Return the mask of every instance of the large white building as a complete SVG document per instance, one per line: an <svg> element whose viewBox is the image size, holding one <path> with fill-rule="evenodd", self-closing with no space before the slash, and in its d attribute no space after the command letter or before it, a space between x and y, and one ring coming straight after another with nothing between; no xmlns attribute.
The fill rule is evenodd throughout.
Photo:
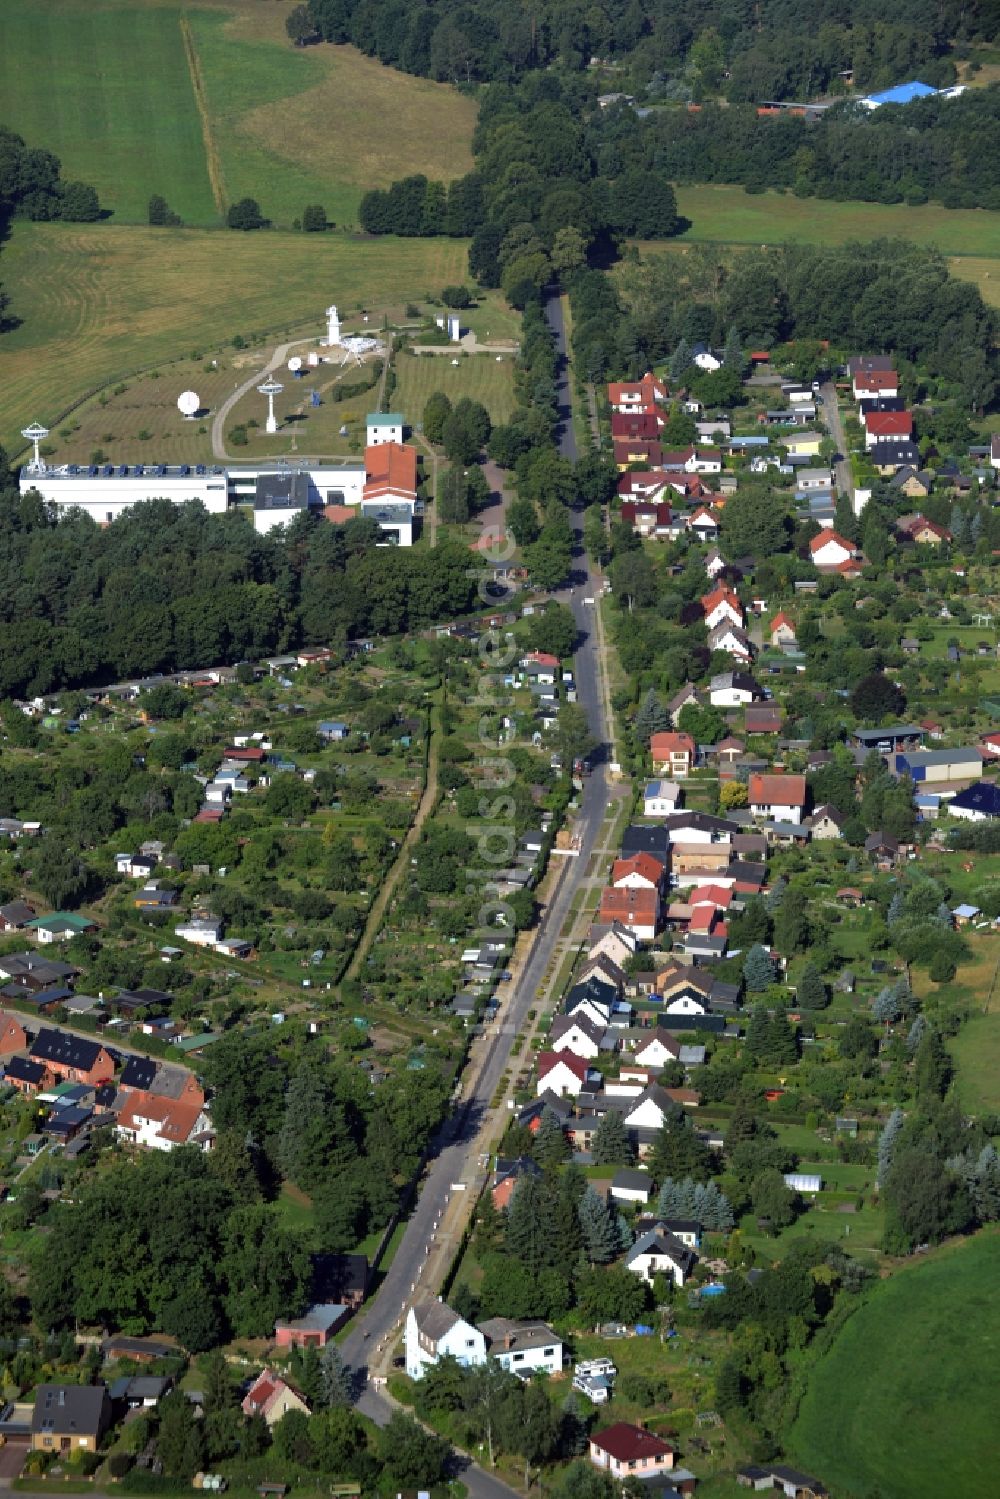
<svg viewBox="0 0 1000 1499"><path fill-rule="evenodd" d="M421 1379L427 1367L449 1355L465 1366L479 1366L494 1358L505 1369L518 1374L541 1372L551 1374L560 1372L563 1364L563 1343L552 1328L540 1321L518 1321L499 1317L484 1321L478 1328L467 1322L440 1300L427 1300L409 1308L404 1333L406 1373L413 1379Z"/></svg>
<svg viewBox="0 0 1000 1499"><path fill-rule="evenodd" d="M334 523L343 522L350 508L379 522L385 545L412 546L414 537L416 501L396 495L366 500L367 465L362 458L335 462L276 462L254 465L64 465L37 471L33 466L22 468L18 481L21 495L36 491L59 515L80 509L102 525L110 524L135 504L163 498L177 505L199 500L210 513L219 514L238 505L252 507L254 529L263 534L309 511L322 511Z"/></svg>

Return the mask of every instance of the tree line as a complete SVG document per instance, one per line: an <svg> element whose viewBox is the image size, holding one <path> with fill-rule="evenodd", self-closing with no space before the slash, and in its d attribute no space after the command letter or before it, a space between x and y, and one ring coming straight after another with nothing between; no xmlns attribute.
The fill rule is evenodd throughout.
<svg viewBox="0 0 1000 1499"><path fill-rule="evenodd" d="M513 0L472 0L460 7L414 0L309 0L307 14L289 34L296 41L350 42L364 52L405 71L461 85L497 81L511 85L527 72L556 70L585 77L593 58L617 64L616 86L641 91L653 98L699 99L722 93L731 100L801 97L848 86L842 74L852 73L851 84L867 89L890 85L917 73L939 87L956 79L953 57L967 55L970 44L995 35L995 13L989 1L916 0L901 14L888 13L879 0L825 0L805 9L791 0L649 0L603 0L597 4L544 0L527 11Z"/></svg>
<svg viewBox="0 0 1000 1499"><path fill-rule="evenodd" d="M0 697L42 693L82 684L248 658L309 643L331 643L370 633L397 634L466 612L474 604L474 580L467 575L467 555L458 544L417 552L379 548L375 523L360 517L339 528L308 514L262 538L237 514L209 515L198 502L180 507L161 499L138 505L107 529L80 512L55 522L39 497L8 489L0 495L0 573L7 581L0 648Z"/></svg>

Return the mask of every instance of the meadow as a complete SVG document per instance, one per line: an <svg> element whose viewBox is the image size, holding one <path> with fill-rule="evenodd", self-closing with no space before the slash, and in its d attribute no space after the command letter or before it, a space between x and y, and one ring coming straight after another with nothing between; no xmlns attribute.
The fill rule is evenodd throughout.
<svg viewBox="0 0 1000 1499"><path fill-rule="evenodd" d="M1000 1235L990 1229L969 1242L947 1247L929 1261L910 1264L873 1290L814 1369L787 1444L793 1461L820 1476L833 1493L883 1494L889 1499L930 1499L941 1491L941 1474L948 1474L948 1488L965 1499L984 1499L996 1491L995 1467L996 1431L989 1395L1000 1377L1000 1307L994 1294Z"/></svg>
<svg viewBox="0 0 1000 1499"><path fill-rule="evenodd" d="M54 427L70 405L90 390L144 368L268 330L322 330L324 308L333 297L347 314L361 306L401 321L407 301L420 300L466 275L466 242L448 239L358 240L333 234L317 238L276 232L241 235L223 231L164 231L141 227L17 223L3 253L3 280L22 325L4 335L0 379L0 442L13 452L22 448L17 434L32 419Z"/></svg>
<svg viewBox="0 0 1000 1499"><path fill-rule="evenodd" d="M397 382L391 405L404 413L409 423L415 424L422 421L424 405L434 391L443 391L454 403L465 396L480 402L489 412L494 425L509 421L514 402L512 357L504 356L499 364L493 356L484 354L459 356L457 366L447 356L427 355L409 355L403 352L395 360Z"/></svg>
<svg viewBox="0 0 1000 1499"><path fill-rule="evenodd" d="M144 222L150 193L161 192L186 224L217 225L229 203L253 195L273 222L289 228L307 203L323 203L332 221L353 227L362 191L415 171L447 180L470 170L475 104L449 87L395 72L347 47L293 48L283 28L287 9L253 0L198 0L186 7L169 0L48 0L43 8L29 0L7 0L0 15L0 93L4 101L4 122L61 158L65 177L93 183L117 222Z"/></svg>

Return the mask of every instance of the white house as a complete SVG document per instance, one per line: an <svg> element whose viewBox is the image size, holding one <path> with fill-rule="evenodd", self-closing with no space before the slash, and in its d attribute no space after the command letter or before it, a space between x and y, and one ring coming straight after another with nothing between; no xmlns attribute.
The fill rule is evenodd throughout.
<svg viewBox="0 0 1000 1499"><path fill-rule="evenodd" d="M624 1259L624 1267L651 1284L658 1273L669 1276L677 1287L683 1286L696 1262L696 1256L691 1249L663 1229L652 1229L639 1237Z"/></svg>
<svg viewBox="0 0 1000 1499"><path fill-rule="evenodd" d="M823 530L809 542L811 559L815 567L837 567L855 558L856 550L851 543L843 538L830 527Z"/></svg>
<svg viewBox="0 0 1000 1499"><path fill-rule="evenodd" d="M700 599L705 618L706 626L710 632L725 621L743 627L745 620L743 607L737 595L730 588L720 585Z"/></svg>
<svg viewBox="0 0 1000 1499"><path fill-rule="evenodd" d="M366 418L366 445L370 447L390 443L403 443L405 421L403 415L398 413L369 413Z"/></svg>
<svg viewBox="0 0 1000 1499"><path fill-rule="evenodd" d="M584 1060L593 1060L598 1057L600 1050L600 1038L603 1033L603 1027L594 1027L588 1022L580 1020L575 1016L558 1016L553 1023L549 1038L549 1045L554 1052L567 1051Z"/></svg>
<svg viewBox="0 0 1000 1499"><path fill-rule="evenodd" d="M723 361L718 357L704 344L696 344L692 351L692 362L700 369L707 372L713 372L721 369Z"/></svg>
<svg viewBox="0 0 1000 1499"><path fill-rule="evenodd" d="M754 653L754 645L744 630L728 621L723 621L718 627L711 631L708 638L708 647L711 652L722 651L744 663L750 663Z"/></svg>
<svg viewBox="0 0 1000 1499"><path fill-rule="evenodd" d="M679 808L683 795L682 789L676 782L660 779L647 783L644 793L644 816L649 817L663 817L671 815Z"/></svg>
<svg viewBox="0 0 1000 1499"><path fill-rule="evenodd" d="M556 1374L561 1372L563 1364L563 1345L559 1336L545 1322L517 1321L502 1317L495 1317L482 1322L477 1330L485 1338L487 1357L496 1360L504 1369L519 1375L534 1373Z"/></svg>
<svg viewBox="0 0 1000 1499"><path fill-rule="evenodd" d="M222 922L212 919L193 919L184 924L175 928L175 935L184 940L198 946L215 947L221 939L222 931Z"/></svg>
<svg viewBox="0 0 1000 1499"><path fill-rule="evenodd" d="M609 1188L612 1201L644 1205L648 1204L655 1185L648 1171L628 1168L617 1171Z"/></svg>
<svg viewBox="0 0 1000 1499"><path fill-rule="evenodd" d="M538 1071L536 1087L536 1094L540 1096L543 1092L551 1092L559 1097L577 1095L582 1091L590 1070L586 1060L576 1056L571 1052L541 1052L538 1057Z"/></svg>
<svg viewBox="0 0 1000 1499"><path fill-rule="evenodd" d="M567 1003L567 1013L578 1019L585 1020L593 1026L606 1028L610 1023L611 1013L610 1000L607 1004L590 996L581 996L577 1000Z"/></svg>
<svg viewBox="0 0 1000 1499"><path fill-rule="evenodd" d="M643 1066L655 1070L660 1070L670 1062L677 1059L679 1047L671 1039L654 1032L648 1040L643 1041L634 1053L634 1059Z"/></svg>
<svg viewBox="0 0 1000 1499"><path fill-rule="evenodd" d="M602 934L600 938L591 945L588 955L591 959L604 955L617 965L623 968L630 958L638 949L638 940L634 933L619 924L617 924Z"/></svg>
<svg viewBox="0 0 1000 1499"><path fill-rule="evenodd" d="M676 996L666 1001L663 1008L663 1013L671 1015L704 1015L710 1013L711 1005L708 997L688 992Z"/></svg>
<svg viewBox="0 0 1000 1499"><path fill-rule="evenodd" d="M748 790L750 810L755 817L763 817L771 821L801 825L806 801L806 779L803 775L777 773L767 774L752 773L749 779Z"/></svg>
<svg viewBox="0 0 1000 1499"><path fill-rule="evenodd" d="M410 1307L405 1326L405 1365L407 1375L413 1379L420 1379L429 1365L436 1364L442 1356L451 1356L464 1366L483 1365L486 1360L486 1339L482 1332L462 1318L442 1301L429 1299Z"/></svg>
<svg viewBox="0 0 1000 1499"><path fill-rule="evenodd" d="M764 694L758 683L749 674L738 672L725 672L713 676L710 681L709 700L711 705L725 707L739 707L760 700Z"/></svg>
<svg viewBox="0 0 1000 1499"><path fill-rule="evenodd" d="M675 1105L660 1085L653 1083L644 1091L624 1116L625 1129L648 1129L655 1130L661 1128L665 1120L676 1113Z"/></svg>

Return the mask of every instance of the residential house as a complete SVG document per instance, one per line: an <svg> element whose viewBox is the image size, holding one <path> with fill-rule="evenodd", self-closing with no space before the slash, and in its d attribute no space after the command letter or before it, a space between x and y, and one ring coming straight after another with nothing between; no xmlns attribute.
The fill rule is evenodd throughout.
<svg viewBox="0 0 1000 1499"><path fill-rule="evenodd" d="M671 504L654 500L623 501L620 512L621 521L632 528L641 538L670 539L674 533L674 527Z"/></svg>
<svg viewBox="0 0 1000 1499"><path fill-rule="evenodd" d="M713 511L706 506L700 506L688 519L687 524L688 528L701 542L717 540L719 533L719 520Z"/></svg>
<svg viewBox="0 0 1000 1499"><path fill-rule="evenodd" d="M612 866L610 882L613 887L621 889L661 891L665 874L662 862L651 854L640 852L628 857L615 860Z"/></svg>
<svg viewBox="0 0 1000 1499"><path fill-rule="evenodd" d="M688 682L666 703L666 709L672 725L676 728L680 712L685 706L690 705L699 706L700 700L698 690L692 683Z"/></svg>
<svg viewBox="0 0 1000 1499"><path fill-rule="evenodd" d="M550 1049L554 1052L568 1051L577 1057L587 1061L593 1061L599 1056L606 1027L594 1024L586 1018L562 1014L554 1018L548 1038Z"/></svg>
<svg viewBox="0 0 1000 1499"><path fill-rule="evenodd" d="M745 624L745 615L743 607L735 592L721 583L710 592L703 596L700 601L707 629L712 632L720 623L728 622L741 627Z"/></svg>
<svg viewBox="0 0 1000 1499"><path fill-rule="evenodd" d="M815 809L813 813L806 821L813 839L825 840L841 838L846 818L838 809L830 804L823 804Z"/></svg>
<svg viewBox="0 0 1000 1499"><path fill-rule="evenodd" d="M303 1316L292 1319L278 1319L275 1324L275 1343L278 1348L311 1347L321 1349L327 1345L351 1315L352 1307L344 1304L317 1303L309 1306Z"/></svg>
<svg viewBox="0 0 1000 1499"><path fill-rule="evenodd" d="M411 504L417 499L417 453L414 448L397 441L391 440L377 443L368 448L365 455L365 481L362 493L362 503L382 502Z"/></svg>
<svg viewBox="0 0 1000 1499"><path fill-rule="evenodd" d="M723 651L742 663L749 663L753 658L755 648L749 636L743 629L725 621L709 633L707 644L710 652Z"/></svg>
<svg viewBox="0 0 1000 1499"><path fill-rule="evenodd" d="M498 1211L508 1207L518 1183L525 1176L539 1176L543 1173L537 1163L529 1156L522 1156L515 1158L504 1158L497 1156L490 1184L490 1191L493 1202Z"/></svg>
<svg viewBox="0 0 1000 1499"><path fill-rule="evenodd" d="M912 440L902 437L879 440L868 451L869 460L882 477L891 477L903 466L916 466L920 460L919 448Z"/></svg>
<svg viewBox="0 0 1000 1499"><path fill-rule="evenodd" d="M650 741L650 750L654 771L674 779L685 779L696 764L697 749L693 738L687 733L675 731L663 731L652 735Z"/></svg>
<svg viewBox="0 0 1000 1499"><path fill-rule="evenodd" d="M642 941L652 941L655 937L659 922L660 900L658 891L651 889L616 888L612 886L602 890L599 917L602 922L619 922L633 932Z"/></svg>
<svg viewBox="0 0 1000 1499"><path fill-rule="evenodd" d="M94 922L78 913L54 912L44 916L35 918L25 924L25 928L33 930L39 943L45 945L67 940L95 928Z"/></svg>
<svg viewBox="0 0 1000 1499"><path fill-rule="evenodd" d="M823 439L823 434L815 429L786 434L781 443L787 450L789 457L796 458L811 458L819 456Z"/></svg>
<svg viewBox="0 0 1000 1499"><path fill-rule="evenodd" d="M682 788L670 780L659 779L647 783L644 792L644 815L648 817L663 817L672 815L678 808L683 796Z"/></svg>
<svg viewBox="0 0 1000 1499"><path fill-rule="evenodd" d="M653 854L666 866L669 857L670 837L666 826L662 823L651 825L632 823L627 827L622 835L620 843L622 855L627 856L641 851ZM681 813L682 818L691 814Z"/></svg>
<svg viewBox="0 0 1000 1499"><path fill-rule="evenodd" d="M99 1042L58 1030L42 1027L30 1049L31 1059L45 1066L48 1075L55 1079L86 1083L95 1086L111 1080L115 1070L113 1058Z"/></svg>
<svg viewBox="0 0 1000 1499"><path fill-rule="evenodd" d="M592 928L593 939L587 955L592 958L604 954L620 967L624 967L637 950L638 940L631 931L617 923L613 923L611 926L600 930L598 935Z"/></svg>
<svg viewBox="0 0 1000 1499"><path fill-rule="evenodd" d="M908 498L921 499L926 498L931 492L934 480L933 472L929 470L919 470L909 465L904 465L891 478L889 488L905 494Z"/></svg>
<svg viewBox="0 0 1000 1499"><path fill-rule="evenodd" d="M553 1051L541 1051L537 1057L536 1095L540 1095L544 1092L551 1092L560 1097L565 1095L577 1096L587 1082L590 1071L586 1060L568 1051Z"/></svg>
<svg viewBox="0 0 1000 1499"><path fill-rule="evenodd" d="M832 528L825 528L812 538L809 544L811 559L817 569L840 569L843 565L854 561L858 554L853 544L842 537Z"/></svg>
<svg viewBox="0 0 1000 1499"><path fill-rule="evenodd" d="M972 822L981 822L1000 818L1000 787L991 782L980 781L955 795L947 803L947 811L951 816Z"/></svg>
<svg viewBox="0 0 1000 1499"><path fill-rule="evenodd" d="M215 1137L205 1103L167 1098L144 1092L125 1090L117 1115L116 1130L119 1137L128 1144L168 1152L177 1147L190 1146L206 1151L212 1148Z"/></svg>
<svg viewBox="0 0 1000 1499"><path fill-rule="evenodd" d="M407 1376L420 1380L428 1366L436 1364L442 1356L451 1356L462 1366L477 1366L486 1363L486 1339L483 1333L463 1319L440 1299L427 1299L410 1307L405 1324L405 1364Z"/></svg>
<svg viewBox="0 0 1000 1499"><path fill-rule="evenodd" d="M779 733L784 721L784 711L780 703L773 701L768 701L763 703L748 705L745 711L744 724L747 735L762 734L774 735Z"/></svg>
<svg viewBox="0 0 1000 1499"><path fill-rule="evenodd" d="M35 918L36 912L29 904L22 900L15 900L0 907L0 931L13 931L23 928Z"/></svg>
<svg viewBox="0 0 1000 1499"><path fill-rule="evenodd" d="M899 517L895 523L895 529L902 538L915 544L937 547L952 540L952 534L947 528L932 521L920 514Z"/></svg>
<svg viewBox="0 0 1000 1499"><path fill-rule="evenodd" d="M669 397L668 387L660 378L648 372L640 381L609 383L607 389L609 405L612 411L626 412L632 410L653 407L666 401Z"/></svg>
<svg viewBox="0 0 1000 1499"><path fill-rule="evenodd" d="M716 844L730 846L733 835L739 832L739 825L727 819L694 810L686 810L678 813L667 819L663 826L669 845L695 845L706 846Z"/></svg>
<svg viewBox="0 0 1000 1499"><path fill-rule="evenodd" d="M309 1417L311 1413L310 1408L302 1395L281 1376L265 1367L254 1381L241 1403L243 1414L248 1417L261 1416L269 1429L291 1411L298 1411Z"/></svg>
<svg viewBox="0 0 1000 1499"><path fill-rule="evenodd" d="M624 1258L624 1267L651 1284L657 1275L664 1275L673 1280L675 1286L682 1287L697 1263L697 1256L687 1245L662 1228L654 1228L642 1234L635 1242Z"/></svg>
<svg viewBox="0 0 1000 1499"><path fill-rule="evenodd" d="M670 1444L643 1427L621 1422L590 1435L589 1456L592 1464L622 1480L629 1477L645 1478L670 1471L674 1464L675 1451Z"/></svg>
<svg viewBox="0 0 1000 1499"><path fill-rule="evenodd" d="M366 448L389 443L403 444L405 421L403 414L388 412L384 413L371 413L366 416Z"/></svg>
<svg viewBox="0 0 1000 1499"><path fill-rule="evenodd" d="M749 805L752 815L781 823L801 824L807 797L806 778L802 775L775 773L767 774L755 773L750 776L748 786Z"/></svg>
<svg viewBox="0 0 1000 1499"><path fill-rule="evenodd" d="M878 443L893 439L911 441L913 434L913 418L911 413L906 411L869 411L863 415L862 422L865 432L865 446L870 452Z"/></svg>
<svg viewBox="0 0 1000 1499"><path fill-rule="evenodd" d="M343 741L349 736L349 725L343 722L323 720L317 724L317 733L322 740L327 743Z"/></svg>
<svg viewBox="0 0 1000 1499"><path fill-rule="evenodd" d="M893 368L867 370L861 369L852 372L852 393L856 401L869 396L894 396L898 395L899 381L898 374Z"/></svg>
<svg viewBox="0 0 1000 1499"><path fill-rule="evenodd" d="M647 1205L655 1185L647 1170L629 1169L620 1169L613 1178L609 1190L609 1198L615 1202Z"/></svg>
<svg viewBox="0 0 1000 1499"><path fill-rule="evenodd" d="M764 697L764 690L748 673L733 671L715 675L710 679L709 699L711 706L730 707L737 707L760 700Z"/></svg>
<svg viewBox="0 0 1000 1499"><path fill-rule="evenodd" d="M105 1385L44 1384L37 1386L32 1416L30 1445L33 1451L68 1454L72 1451L96 1452L112 1418L110 1399Z"/></svg>
<svg viewBox="0 0 1000 1499"><path fill-rule="evenodd" d="M795 645L797 641L797 632L793 621L783 612L779 612L771 623L769 631L770 642L773 647L780 648L787 645Z"/></svg>
<svg viewBox="0 0 1000 1499"><path fill-rule="evenodd" d="M40 1092L46 1081L46 1072L43 1064L19 1055L8 1057L3 1066L3 1080L24 1096L31 1097Z"/></svg>
<svg viewBox="0 0 1000 1499"><path fill-rule="evenodd" d="M663 421L654 410L639 408L625 412L612 412L611 417L611 436L613 440L631 439L635 438L653 441L658 440Z"/></svg>
<svg viewBox="0 0 1000 1499"><path fill-rule="evenodd" d="M545 1323L531 1320L519 1321L503 1317L493 1317L480 1323L477 1330L485 1342L486 1356L497 1361L505 1370L522 1376L539 1372L551 1375L561 1373L563 1364L563 1344L561 1338Z"/></svg>
<svg viewBox="0 0 1000 1499"><path fill-rule="evenodd" d="M712 351L705 343L699 342L694 345L691 352L692 362L701 370L708 372L713 372L722 368L723 360Z"/></svg>
<svg viewBox="0 0 1000 1499"><path fill-rule="evenodd" d="M833 472L828 468L811 467L798 470L795 476L795 484L797 492L822 492L831 493L833 485Z"/></svg>
<svg viewBox="0 0 1000 1499"><path fill-rule="evenodd" d="M0 1058L5 1058L27 1051L29 1044L28 1034L19 1019L14 1015L7 1012L0 1012Z"/></svg>

